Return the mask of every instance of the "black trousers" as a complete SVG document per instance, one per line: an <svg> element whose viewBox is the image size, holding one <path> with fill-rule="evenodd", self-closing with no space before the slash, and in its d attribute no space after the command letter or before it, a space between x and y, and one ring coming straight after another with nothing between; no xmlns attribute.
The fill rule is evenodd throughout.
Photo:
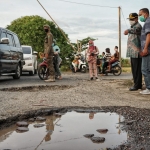
<svg viewBox="0 0 150 150"><path fill-rule="evenodd" d="M131 67L134 83L134 87L137 88L141 88L142 86L142 74L141 70L142 58L138 57L140 58L130 58L131 62Z"/></svg>
<svg viewBox="0 0 150 150"><path fill-rule="evenodd" d="M102 69L102 73L105 74L105 67L107 70L108 62L104 62Z"/></svg>

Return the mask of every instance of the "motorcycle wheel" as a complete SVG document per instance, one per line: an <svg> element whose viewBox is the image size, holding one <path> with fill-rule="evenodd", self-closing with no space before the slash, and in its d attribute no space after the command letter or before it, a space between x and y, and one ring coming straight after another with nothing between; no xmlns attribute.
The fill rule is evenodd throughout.
<svg viewBox="0 0 150 150"><path fill-rule="evenodd" d="M38 69L38 75L41 80L45 80L48 79L48 74L46 66L40 66Z"/></svg>
<svg viewBox="0 0 150 150"><path fill-rule="evenodd" d="M73 66L74 65L70 65L70 69L71 69L74 74L75 72L75 70Z"/></svg>
<svg viewBox="0 0 150 150"><path fill-rule="evenodd" d="M86 67L82 67L84 68L81 68L81 72L84 73L86 73Z"/></svg>
<svg viewBox="0 0 150 150"><path fill-rule="evenodd" d="M114 66L113 69L113 73L115 76L119 76L122 72L122 70L120 66L118 65L116 66Z"/></svg>

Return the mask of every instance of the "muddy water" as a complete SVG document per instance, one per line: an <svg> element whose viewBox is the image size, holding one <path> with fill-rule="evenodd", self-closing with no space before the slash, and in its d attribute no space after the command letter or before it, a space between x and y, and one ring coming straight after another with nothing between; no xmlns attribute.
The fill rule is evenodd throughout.
<svg viewBox="0 0 150 150"><path fill-rule="evenodd" d="M6 129L0 130L0 150L6 149L17 150L51 150L49 149L56 150L98 150L108 148L113 148L123 143L127 140L127 133L121 131L119 128L118 122L123 120L124 118L114 113L85 113L69 112L59 117L54 115L46 117L46 122L39 122L46 125L40 128L36 128L32 126L38 122L30 123L28 132L20 133L16 132L16 126L14 125ZM85 134L94 134L94 136L105 137L105 143L94 143L89 139L84 137ZM105 134L101 134L95 130L100 129L104 129L108 129L108 132Z"/></svg>

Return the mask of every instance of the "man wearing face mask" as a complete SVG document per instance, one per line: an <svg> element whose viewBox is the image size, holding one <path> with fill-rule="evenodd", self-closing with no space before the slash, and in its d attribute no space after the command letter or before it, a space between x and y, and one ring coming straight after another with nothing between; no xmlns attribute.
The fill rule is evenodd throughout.
<svg viewBox="0 0 150 150"><path fill-rule="evenodd" d="M141 38L141 46L142 52L140 54L142 57L142 73L144 77L146 88L147 89L140 92L142 94L150 94L150 23L149 10L146 8L144 8L139 11L139 18L141 22L145 22L142 29Z"/></svg>
<svg viewBox="0 0 150 150"><path fill-rule="evenodd" d="M45 41L44 42L44 53L45 57L47 60L49 72L50 78L47 80L44 81L48 82L54 82L55 80L55 74L53 62L53 58L54 52L52 46L53 40L53 36L51 32L50 31L50 27L49 25L45 25L43 26L46 33Z"/></svg>
<svg viewBox="0 0 150 150"><path fill-rule="evenodd" d="M134 82L133 88L132 86L129 90L131 91L135 91L139 89L142 89L142 81L141 64L142 60L139 54L141 50L141 44L140 40L142 27L139 23L138 20L138 14L136 13L130 13L129 16L129 22L131 26L131 28L127 30L124 31L124 35L128 35L127 48L127 55L125 56L130 57L131 64L131 68Z"/></svg>

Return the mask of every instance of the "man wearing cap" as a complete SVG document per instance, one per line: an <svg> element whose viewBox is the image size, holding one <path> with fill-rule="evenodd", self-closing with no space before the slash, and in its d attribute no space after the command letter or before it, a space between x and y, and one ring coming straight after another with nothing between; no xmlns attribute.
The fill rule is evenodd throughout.
<svg viewBox="0 0 150 150"><path fill-rule="evenodd" d="M149 9L145 8L144 8L139 11L139 18L141 22L144 22L143 29L142 27L141 40L141 44L142 50L140 54L142 57L142 73L144 77L146 88L147 89L140 92L142 94L150 94L150 24Z"/></svg>
<svg viewBox="0 0 150 150"><path fill-rule="evenodd" d="M132 86L129 90L131 91L135 91L142 88L142 80L141 65L142 59L139 54L141 50L141 44L140 39L142 27L138 21L138 14L136 13L133 13L129 14L129 22L131 26L131 28L124 31L124 35L128 35L127 47L127 51L126 56L129 57L130 57L131 64L131 68L134 82L133 88Z"/></svg>
<svg viewBox="0 0 150 150"><path fill-rule="evenodd" d="M50 78L47 80L44 81L49 82L54 82L55 80L55 74L53 62L53 58L54 52L52 46L53 40L53 36L51 32L50 31L50 27L49 25L45 25L43 26L46 33L46 35L44 43L44 53L47 60L49 72Z"/></svg>

